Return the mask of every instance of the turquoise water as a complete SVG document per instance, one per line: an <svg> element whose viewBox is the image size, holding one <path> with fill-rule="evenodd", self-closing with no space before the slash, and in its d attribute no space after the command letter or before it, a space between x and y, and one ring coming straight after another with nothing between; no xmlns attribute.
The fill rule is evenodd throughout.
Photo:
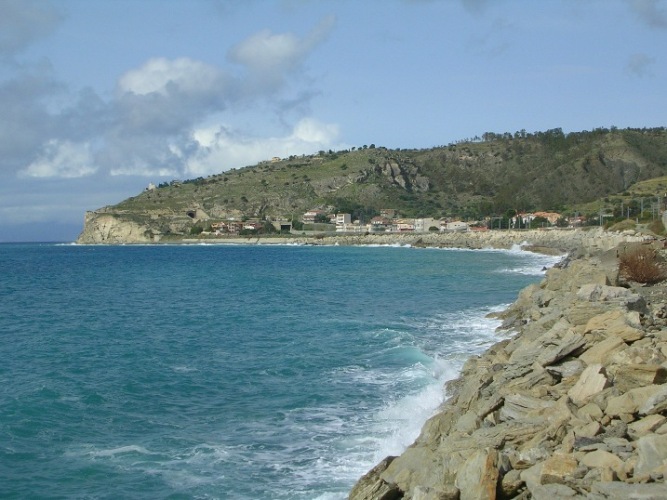
<svg viewBox="0 0 667 500"><path fill-rule="evenodd" d="M382 247L240 246L97 246L14 244L0 246L0 498L147 498L343 499L356 479L386 455L400 453L417 435L422 424L443 399L442 383L456 375L464 360L499 339L493 331L497 324L484 315L512 302L521 288L539 279L543 267L555 263L553 258L512 251L462 251Z"/></svg>

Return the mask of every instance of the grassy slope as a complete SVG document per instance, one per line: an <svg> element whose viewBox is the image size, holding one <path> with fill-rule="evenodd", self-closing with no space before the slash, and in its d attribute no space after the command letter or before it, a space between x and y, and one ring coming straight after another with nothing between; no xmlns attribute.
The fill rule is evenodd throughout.
<svg viewBox="0 0 667 500"><path fill-rule="evenodd" d="M268 162L207 177L168 185L152 191L147 191L103 210L139 221L149 221L163 232L179 232L194 222L192 217L215 220L233 217L293 217L313 208L357 212L369 217L381 208L395 208L407 216L457 216L471 218L502 213L508 209L529 210L598 210L601 199L625 192L628 197L652 196L667 189L666 179L644 182L667 174L667 129L644 130L600 130L563 135L559 130L514 137L510 134L495 135L484 141L471 141L423 150L392 150L373 148L286 159L276 162Z"/></svg>

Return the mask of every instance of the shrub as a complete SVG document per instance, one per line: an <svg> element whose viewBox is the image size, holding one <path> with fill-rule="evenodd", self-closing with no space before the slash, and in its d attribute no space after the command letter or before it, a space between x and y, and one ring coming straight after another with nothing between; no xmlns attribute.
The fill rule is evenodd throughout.
<svg viewBox="0 0 667 500"><path fill-rule="evenodd" d="M627 230L631 230L636 229L636 224L634 220L628 219L623 220L615 223L608 228L609 231L613 231L620 232Z"/></svg>
<svg viewBox="0 0 667 500"><path fill-rule="evenodd" d="M653 221L648 225L648 229L657 235L664 235L665 233L665 228L661 220L658 219Z"/></svg>
<svg viewBox="0 0 667 500"><path fill-rule="evenodd" d="M620 255L619 268L619 273L623 277L634 282L650 284L659 282L667 278L667 272L663 266L661 260L654 249L647 247L639 247L624 252Z"/></svg>

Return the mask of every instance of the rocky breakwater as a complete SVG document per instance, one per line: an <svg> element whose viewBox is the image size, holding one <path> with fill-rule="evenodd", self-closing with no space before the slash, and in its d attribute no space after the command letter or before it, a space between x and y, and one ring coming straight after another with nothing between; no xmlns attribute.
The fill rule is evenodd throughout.
<svg viewBox="0 0 667 500"><path fill-rule="evenodd" d="M573 251L592 253L607 250L623 243L650 241L654 237L638 234L633 231L622 233L606 231L600 228L586 228L588 229L542 230L505 230L425 233L388 233L349 235L342 234L317 238L296 238L294 242L328 245L406 245L418 247L430 247L482 249L486 248L505 249L520 246L525 249L560 254Z"/></svg>
<svg viewBox="0 0 667 500"><path fill-rule="evenodd" d="M418 439L399 457L388 457L357 482L350 494L352 500L405 498L420 499L568 498L573 497L601 499L667 498L667 310L665 285L642 286L618 280L617 249L570 260L548 271L544 280L523 290L514 305L503 313L503 327L517 332L466 363L459 378L447 384L448 399L439 412L426 422Z"/></svg>

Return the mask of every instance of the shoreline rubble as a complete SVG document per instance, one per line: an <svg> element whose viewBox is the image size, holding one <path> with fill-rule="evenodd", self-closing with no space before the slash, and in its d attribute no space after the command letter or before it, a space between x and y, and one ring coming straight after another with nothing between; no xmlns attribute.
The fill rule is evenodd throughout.
<svg viewBox="0 0 667 500"><path fill-rule="evenodd" d="M536 249L568 251L568 257L548 271L542 282L523 288L515 302L500 315L503 329L517 333L498 342L480 356L469 358L458 378L446 384L447 399L423 427L418 439L398 457L386 457L356 483L349 495L350 500L386 500L402 498L420 500L521 498L591 498L596 499L667 498L667 284L644 286L623 280L618 273L618 253L630 245L652 245L656 252L662 251L662 242L651 242L636 235L598 232L562 232L558 237L522 238ZM523 243L511 238L493 241L485 247Z"/></svg>

